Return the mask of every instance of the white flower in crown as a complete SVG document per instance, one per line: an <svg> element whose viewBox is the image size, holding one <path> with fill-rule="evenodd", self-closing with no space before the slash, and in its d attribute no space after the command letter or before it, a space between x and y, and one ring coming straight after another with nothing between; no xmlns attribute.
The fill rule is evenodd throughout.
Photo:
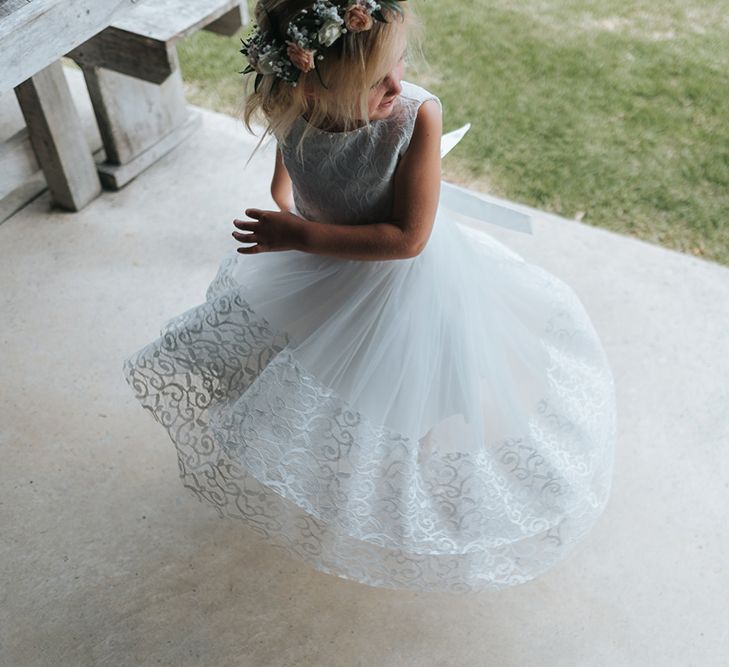
<svg viewBox="0 0 729 667"><path fill-rule="evenodd" d="M329 46L340 37L343 32L341 25L342 21L341 19L337 20L330 19L324 23L318 32L318 41L324 46Z"/></svg>

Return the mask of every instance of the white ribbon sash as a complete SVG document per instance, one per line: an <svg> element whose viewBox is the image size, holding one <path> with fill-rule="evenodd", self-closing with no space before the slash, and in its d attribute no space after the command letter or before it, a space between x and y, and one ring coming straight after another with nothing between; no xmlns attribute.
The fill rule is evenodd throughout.
<svg viewBox="0 0 729 667"><path fill-rule="evenodd" d="M506 205L488 200L485 195L441 180L440 205L450 213L458 217L477 222L485 222L498 225L505 228L533 235L531 216ZM472 125L468 123L457 129L443 134L441 141L441 158L447 154L462 138Z"/></svg>

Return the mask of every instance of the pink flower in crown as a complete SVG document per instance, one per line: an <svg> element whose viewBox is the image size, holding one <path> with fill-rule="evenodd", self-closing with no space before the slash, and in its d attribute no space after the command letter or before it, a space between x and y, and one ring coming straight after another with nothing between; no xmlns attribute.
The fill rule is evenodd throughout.
<svg viewBox="0 0 729 667"><path fill-rule="evenodd" d="M314 68L314 58L315 50L305 49L294 42L288 40L287 45L287 53L293 65L303 72L307 72Z"/></svg>
<svg viewBox="0 0 729 667"><path fill-rule="evenodd" d="M344 17L344 22L347 29L351 32L360 32L370 30L373 24L373 20L363 5L357 2L346 9Z"/></svg>

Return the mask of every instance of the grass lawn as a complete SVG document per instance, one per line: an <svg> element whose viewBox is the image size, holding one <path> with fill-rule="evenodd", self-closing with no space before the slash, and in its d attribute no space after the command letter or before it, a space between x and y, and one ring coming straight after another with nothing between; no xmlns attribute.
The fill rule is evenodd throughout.
<svg viewBox="0 0 729 667"><path fill-rule="evenodd" d="M418 0L414 3L426 25L425 54L430 67L406 71L405 78L428 88L443 100L445 131L471 121L472 129L443 163L443 178L565 216L729 265L729 17L725 0L473 0ZM179 53L190 102L236 115L242 104L240 71L245 67L238 36L227 39L201 31L179 43Z"/></svg>

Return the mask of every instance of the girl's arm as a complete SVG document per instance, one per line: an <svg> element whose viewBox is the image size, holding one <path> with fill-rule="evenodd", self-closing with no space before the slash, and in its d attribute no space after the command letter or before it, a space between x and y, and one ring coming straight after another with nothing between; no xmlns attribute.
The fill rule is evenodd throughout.
<svg viewBox="0 0 729 667"><path fill-rule="evenodd" d="M392 221L359 225L330 224L307 220L302 222L296 250L348 259L367 260L404 259L416 256L424 249L431 233L439 200L441 173L440 146L442 131L442 115L440 107L435 100L427 100L420 105L409 146L396 168L394 179L394 205Z"/></svg>
<svg viewBox="0 0 729 667"><path fill-rule="evenodd" d="M271 195L281 211L291 211L294 207L292 184L290 176L283 162L280 149L277 145L276 151L275 166L271 184Z"/></svg>

